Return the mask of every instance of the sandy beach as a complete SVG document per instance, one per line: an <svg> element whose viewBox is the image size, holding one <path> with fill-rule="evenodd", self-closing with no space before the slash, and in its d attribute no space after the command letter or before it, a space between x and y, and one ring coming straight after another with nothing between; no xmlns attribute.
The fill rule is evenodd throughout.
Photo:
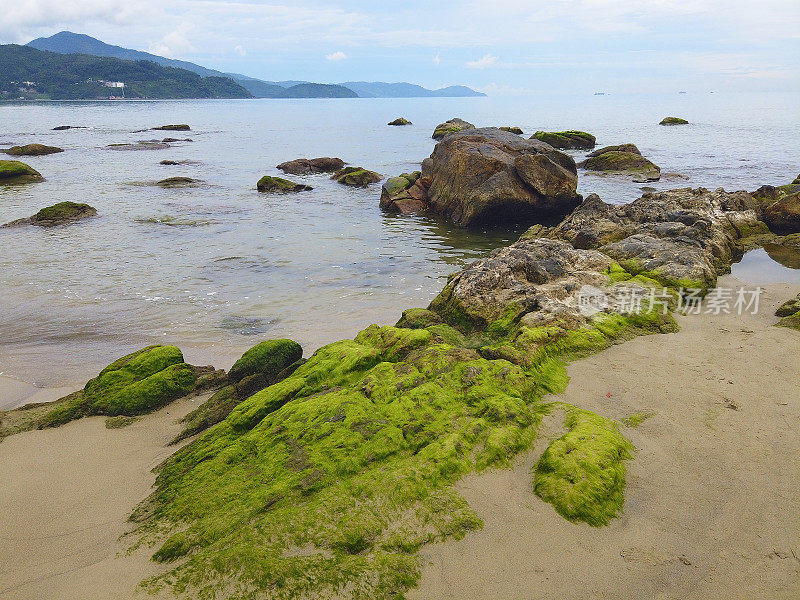
<svg viewBox="0 0 800 600"><path fill-rule="evenodd" d="M534 450L518 458L513 469L468 476L457 486L486 524L460 541L424 547L421 585L407 594L410 599L627 599L650 598L664 600L797 599L800 586L800 481L799 394L786 394L797 387L799 333L774 326L773 308L797 292L790 285L770 285L758 315L678 316L682 330L676 334L641 337L570 365L571 382L561 400L620 420L638 411L655 413L636 428L623 430L638 450L629 464L624 514L603 529L569 523L532 493L532 467L551 437L559 434L560 413L556 410ZM143 596L136 584L159 569L144 550L127 557L119 537L128 529L127 516L149 492L155 478L151 470L175 449L165 444L179 430L176 421L203 400L198 398L175 403L123 429L106 429L104 417L86 418L55 429L17 434L0 442L0 566L0 598L11 600L126 599ZM725 276L719 285L738 286L737 280Z"/></svg>

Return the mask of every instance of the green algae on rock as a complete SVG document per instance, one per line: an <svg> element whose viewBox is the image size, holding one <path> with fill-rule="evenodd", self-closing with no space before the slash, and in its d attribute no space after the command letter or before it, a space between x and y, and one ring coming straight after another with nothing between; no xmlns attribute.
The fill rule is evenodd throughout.
<svg viewBox="0 0 800 600"><path fill-rule="evenodd" d="M388 123L389 126L401 126L412 125L412 122L402 117L400 117Z"/></svg>
<svg viewBox="0 0 800 600"><path fill-rule="evenodd" d="M153 130L168 131L188 131L191 129L189 125L185 124L171 124L169 125L165 125L152 128Z"/></svg>
<svg viewBox="0 0 800 600"><path fill-rule="evenodd" d="M537 131L530 138L544 142L557 149L590 149L595 147L596 143L596 139L594 135L581 131L572 130L568 131L554 132Z"/></svg>
<svg viewBox="0 0 800 600"><path fill-rule="evenodd" d="M499 129L518 135L522 135L524 133L522 129L520 127L516 126L501 126Z"/></svg>
<svg viewBox="0 0 800 600"><path fill-rule="evenodd" d="M776 311L775 315L783 318L775 325L783 327L787 327L800 330L800 294L795 298L787 301L780 306Z"/></svg>
<svg viewBox="0 0 800 600"><path fill-rule="evenodd" d="M87 204L65 201L42 209L34 215L28 218L19 219L3 225L1 227L15 227L25 225L32 225L44 227L51 227L66 224L98 215L96 209Z"/></svg>
<svg viewBox="0 0 800 600"><path fill-rule="evenodd" d="M311 186L290 181L281 177L269 176L263 176L257 183L256 187L259 192L288 193L312 190Z"/></svg>
<svg viewBox="0 0 800 600"><path fill-rule="evenodd" d="M331 178L341 184L353 187L366 187L371 184L381 181L382 176L376 172L368 170L362 167L346 167L334 173Z"/></svg>
<svg viewBox="0 0 800 600"><path fill-rule="evenodd" d="M13 146L7 149L3 150L4 153L15 156L40 156L63 152L63 149L58 147L44 145L36 143L34 143L21 146Z"/></svg>
<svg viewBox="0 0 800 600"><path fill-rule="evenodd" d="M640 154L632 152L614 150L605 152L601 154L589 157L580 165L591 171L598 171L608 173L637 174L652 174L652 179L657 180L660 176L660 168Z"/></svg>
<svg viewBox="0 0 800 600"><path fill-rule="evenodd" d="M12 160L0 160L0 185L9 185L31 183L45 180L40 173L23 162Z"/></svg>
<svg viewBox="0 0 800 600"><path fill-rule="evenodd" d="M436 140L440 140L449 134L475 128L476 127L472 124L459 118L454 118L437 125L431 137Z"/></svg>
<svg viewBox="0 0 800 600"><path fill-rule="evenodd" d="M176 176L160 180L155 183L156 186L168 189L191 187L195 187L201 183L201 180L188 177Z"/></svg>
<svg viewBox="0 0 800 600"><path fill-rule="evenodd" d="M665 118L661 121L660 121L659 125L663 125L667 126L672 125L682 125L689 124L689 121L678 117L670 116Z"/></svg>

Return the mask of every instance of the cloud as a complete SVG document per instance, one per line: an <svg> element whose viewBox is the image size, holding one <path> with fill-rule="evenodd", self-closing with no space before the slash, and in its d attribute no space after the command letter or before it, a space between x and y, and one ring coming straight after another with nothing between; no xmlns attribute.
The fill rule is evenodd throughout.
<svg viewBox="0 0 800 600"><path fill-rule="evenodd" d="M151 53L166 57L171 58L177 55L196 52L196 49L188 38L188 33L196 26L190 22L182 22L178 27L166 35L159 41L149 43L149 50Z"/></svg>
<svg viewBox="0 0 800 600"><path fill-rule="evenodd" d="M326 55L327 60L336 62L344 60L348 58L346 54L341 51L337 51Z"/></svg>
<svg viewBox="0 0 800 600"><path fill-rule="evenodd" d="M247 53L245 49L242 45L237 45L234 47L234 51L239 54L239 55L244 57Z"/></svg>
<svg viewBox="0 0 800 600"><path fill-rule="evenodd" d="M435 56L433 57L432 61L434 65L439 66L441 62L440 52L437 52Z"/></svg>
<svg viewBox="0 0 800 600"><path fill-rule="evenodd" d="M486 54L478 60L466 62L466 66L471 69L485 69L490 67L496 65L498 61L498 57L491 54Z"/></svg>

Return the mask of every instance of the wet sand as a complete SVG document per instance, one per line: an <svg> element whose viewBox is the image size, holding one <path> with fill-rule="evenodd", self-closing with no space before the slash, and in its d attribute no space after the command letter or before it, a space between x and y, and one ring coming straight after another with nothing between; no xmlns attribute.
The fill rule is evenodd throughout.
<svg viewBox="0 0 800 600"><path fill-rule="evenodd" d="M637 338L569 366L571 381L562 400L619 420L641 410L656 413L637 428L623 429L639 452L629 464L624 515L600 529L565 521L532 493L532 467L549 440L546 430L534 450L518 458L514 468L467 477L457 485L486 524L460 541L424 548L421 587L408 593L409 600L451 599L468 600L596 599L725 600L764 598L787 600L800 598L800 353L800 332L772 327L774 307L797 293L796 286L772 285L763 297L760 315L680 316L681 333ZM127 516L150 491L155 477L150 470L174 450L165 444L179 429L175 421L203 400L182 400L125 428L108 431L103 417L86 418L57 429L22 433L0 442L0 598L5 600L126 599L145 596L135 586L162 567L148 561L151 550L124 557L119 536L128 529ZM550 437L559 434L558 412L548 419ZM3 380L1 389L13 389L15 383ZM720 285L736 284L731 277L721 279Z"/></svg>

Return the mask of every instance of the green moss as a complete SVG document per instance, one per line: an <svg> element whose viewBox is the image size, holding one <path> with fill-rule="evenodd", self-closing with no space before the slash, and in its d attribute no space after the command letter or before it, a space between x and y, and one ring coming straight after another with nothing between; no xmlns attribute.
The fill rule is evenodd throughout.
<svg viewBox="0 0 800 600"><path fill-rule="evenodd" d="M590 412L573 407L567 407L565 425L570 431L551 443L538 462L535 471L534 492L544 500L552 504L560 515L573 522L581 521L596 527L607 524L623 509L625 478L626 471L624 461L632 458L633 445L624 438L612 421Z"/></svg>
<svg viewBox="0 0 800 600"><path fill-rule="evenodd" d="M395 326L414 329L423 328L442 323L441 317L436 313L427 309L417 308L404 310L401 318Z"/></svg>
<svg viewBox="0 0 800 600"><path fill-rule="evenodd" d="M346 167L333 174L332 178L339 183L353 187L366 187L370 184L379 182L382 178L381 174L359 167Z"/></svg>
<svg viewBox="0 0 800 600"><path fill-rule="evenodd" d="M646 411L644 412L637 412L632 414L627 417L623 418L621 421L624 426L631 428L636 428L640 425L646 420L657 414L652 411Z"/></svg>
<svg viewBox="0 0 800 600"><path fill-rule="evenodd" d="M792 315L788 316L781 319L776 325L776 326L792 328L793 329L800 330L800 311Z"/></svg>
<svg viewBox="0 0 800 600"><path fill-rule="evenodd" d="M237 382L248 376L258 374L264 374L271 384L281 371L302 357L302 347L297 343L289 339L266 340L245 352L241 358L236 361L229 371L229 377L232 382Z"/></svg>
<svg viewBox="0 0 800 600"><path fill-rule="evenodd" d="M287 193L312 190L312 187L304 184L300 184L280 177L270 176L263 176L257 183L257 191L262 192Z"/></svg>
<svg viewBox="0 0 800 600"><path fill-rule="evenodd" d="M87 204L66 201L41 209L32 219L32 221L43 224L49 222L59 223L88 217L96 215L98 211Z"/></svg>
<svg viewBox="0 0 800 600"><path fill-rule="evenodd" d="M412 125L412 122L402 117L400 117L388 123L388 125L393 126L399 126Z"/></svg>
<svg viewBox="0 0 800 600"><path fill-rule="evenodd" d="M16 156L38 156L64 152L61 148L34 143L35 144L29 144L22 146L13 146L3 151L4 152L9 155Z"/></svg>
<svg viewBox="0 0 800 600"><path fill-rule="evenodd" d="M594 171L635 173L657 171L661 170L657 166L647 159L639 154L630 152L614 151L609 151L587 159L584 164L587 169Z"/></svg>
<svg viewBox="0 0 800 600"><path fill-rule="evenodd" d="M45 180L41 174L26 164L19 161L0 160L0 184L16 184L36 182Z"/></svg>
<svg viewBox="0 0 800 600"><path fill-rule="evenodd" d="M668 276L656 270L647 270L643 265L641 261L637 259L620 259L617 264L620 268L634 276L640 276L654 282L663 287L688 290L693 289L701 290L701 294L703 295L716 284L716 279L708 281L694 280L686 278L676 278Z"/></svg>
<svg viewBox="0 0 800 600"><path fill-rule="evenodd" d="M140 420L141 417L118 416L107 418L105 422L105 427L108 429L118 429L126 427Z"/></svg>
<svg viewBox="0 0 800 600"><path fill-rule="evenodd" d="M538 131L532 135L532 139L536 139L559 149L589 149L594 147L596 143L596 137L587 132L572 130L555 132Z"/></svg>
<svg viewBox="0 0 800 600"><path fill-rule="evenodd" d="M682 125L690 123L683 118L675 117L669 116L671 117L666 117L658 124L663 125Z"/></svg>

